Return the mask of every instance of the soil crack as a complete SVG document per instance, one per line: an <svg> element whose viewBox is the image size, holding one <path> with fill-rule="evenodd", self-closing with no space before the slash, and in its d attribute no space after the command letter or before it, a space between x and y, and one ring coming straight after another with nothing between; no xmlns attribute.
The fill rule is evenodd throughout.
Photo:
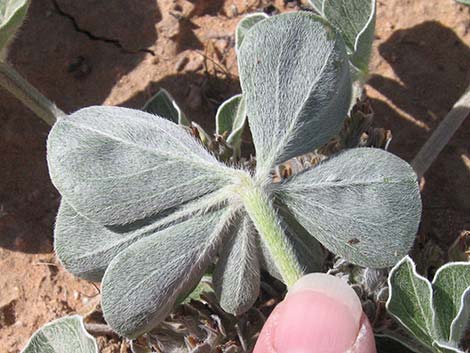
<svg viewBox="0 0 470 353"><path fill-rule="evenodd" d="M54 8L59 15L68 19L73 26L76 31L85 35L92 41L98 41L113 45L114 46L119 49L123 52L129 54L148 53L155 57L155 52L151 50L146 48L134 50L129 49L124 47L119 40L98 36L94 34L88 30L81 28L74 16L64 11L60 6L57 0L51 0L52 4L53 4Z"/></svg>

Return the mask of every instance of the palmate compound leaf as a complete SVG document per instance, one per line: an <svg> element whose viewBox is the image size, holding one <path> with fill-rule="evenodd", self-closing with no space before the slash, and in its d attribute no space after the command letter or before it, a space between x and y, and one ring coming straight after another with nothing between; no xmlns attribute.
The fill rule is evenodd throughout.
<svg viewBox="0 0 470 353"><path fill-rule="evenodd" d="M111 260L119 253L140 239L150 236L163 229L167 228L224 201L226 197L223 189L193 201L189 202L176 209L166 212L160 216L136 222L120 227L108 227L94 222L80 215L62 198L56 222L54 234L54 245L55 251L61 262L67 270L77 276L93 281L100 281Z"/></svg>
<svg viewBox="0 0 470 353"><path fill-rule="evenodd" d="M146 102L142 110L149 113L165 118L177 124L189 127L190 123L183 112L169 92L162 88L155 94L155 95Z"/></svg>
<svg viewBox="0 0 470 353"><path fill-rule="evenodd" d="M350 104L351 86L348 61L343 41L325 21L311 13L297 12L284 14L269 18L258 23L247 32L239 51L239 59L240 81L247 108L247 114L256 150L257 162L257 173L261 178L266 177L275 165L312 150L324 144L339 131L346 116Z"/></svg>
<svg viewBox="0 0 470 353"><path fill-rule="evenodd" d="M469 313L469 294L464 292L470 292L470 263L466 262L456 262L443 265L436 273L432 285L434 294L433 297L433 302L435 313L434 321L436 328L443 340L451 342L457 345L462 338L467 324L470 318Z"/></svg>
<svg viewBox="0 0 470 353"><path fill-rule="evenodd" d="M2 51L7 45L23 22L27 12L30 2L29 0L0 0L0 51Z"/></svg>
<svg viewBox="0 0 470 353"><path fill-rule="evenodd" d="M102 287L102 305L105 319L112 328L119 334L129 338L135 338L151 329L168 315L176 302L186 296L198 283L218 251L233 212L231 208L212 212L195 217L140 240L118 255L110 264L103 278Z"/></svg>
<svg viewBox="0 0 470 353"><path fill-rule="evenodd" d="M256 13L250 14L246 16L238 23L237 28L235 34L235 46L237 51L238 51L242 43L247 32L255 25L259 22L268 18L269 17L267 14L260 12L262 13Z"/></svg>
<svg viewBox="0 0 470 353"><path fill-rule="evenodd" d="M53 127L48 138L47 155L51 179L63 197L77 212L95 222L106 225L124 224L156 215L163 211L173 208L219 189L230 183L237 172L221 164L210 154L183 128L165 119L140 111L116 107L93 107L83 109L67 117L60 119Z"/></svg>
<svg viewBox="0 0 470 353"><path fill-rule="evenodd" d="M22 352L23 353L98 353L98 347L95 340L85 329L82 317L78 316L68 316L53 321L45 325L35 332Z"/></svg>
<svg viewBox="0 0 470 353"><path fill-rule="evenodd" d="M315 167L299 174L277 186L277 195L306 230L332 252L355 264L367 267L381 268L393 265L411 249L418 228L421 212L421 204L416 176L411 167L403 160L383 150L370 148L357 148L342 152L326 160Z"/></svg>
<svg viewBox="0 0 470 353"><path fill-rule="evenodd" d="M407 255L392 269L389 275L389 298L386 304L387 309L390 314L408 330L409 330L420 343L428 347L430 352L434 352L433 345L435 334L433 323L432 288L428 280L417 273L414 262Z"/></svg>

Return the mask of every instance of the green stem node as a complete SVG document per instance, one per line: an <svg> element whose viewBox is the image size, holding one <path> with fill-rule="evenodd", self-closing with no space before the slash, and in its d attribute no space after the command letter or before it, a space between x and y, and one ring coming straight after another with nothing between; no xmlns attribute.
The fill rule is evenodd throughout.
<svg viewBox="0 0 470 353"><path fill-rule="evenodd" d="M265 244L266 244L272 255L285 284L289 287L302 277L303 273L294 252L291 244L288 240L280 224L279 219L274 209L271 201L263 190L259 187L253 184L250 179L249 185L244 185L238 194L242 199L246 210Z"/></svg>

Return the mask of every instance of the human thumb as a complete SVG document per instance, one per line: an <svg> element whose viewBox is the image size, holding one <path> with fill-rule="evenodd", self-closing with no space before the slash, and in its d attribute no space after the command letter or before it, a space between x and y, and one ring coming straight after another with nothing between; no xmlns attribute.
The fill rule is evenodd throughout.
<svg viewBox="0 0 470 353"><path fill-rule="evenodd" d="M336 277L321 273L313 273L303 277L291 287L284 301L277 306L268 319L261 332L253 353L376 353L375 342L372 328L367 318L362 311L361 302L352 288L344 281Z"/></svg>

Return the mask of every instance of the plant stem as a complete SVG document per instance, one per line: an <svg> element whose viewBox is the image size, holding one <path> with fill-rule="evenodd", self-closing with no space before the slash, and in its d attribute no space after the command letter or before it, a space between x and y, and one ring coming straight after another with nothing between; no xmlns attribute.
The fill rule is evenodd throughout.
<svg viewBox="0 0 470 353"><path fill-rule="evenodd" d="M422 177L440 153L466 118L470 113L470 85L464 94L457 102L450 111L440 123L436 129L417 154L411 163L413 168L419 177Z"/></svg>
<svg viewBox="0 0 470 353"><path fill-rule="evenodd" d="M272 203L264 192L250 181L250 185L243 188L239 193L244 203L245 208L255 226L271 253L274 259L280 273L285 283L289 287L291 286L304 275L295 256L292 246L285 235L284 231L280 225L278 217L273 207Z"/></svg>
<svg viewBox="0 0 470 353"><path fill-rule="evenodd" d="M0 62L0 85L12 94L49 125L53 125L58 118L67 115L56 107L54 103L53 103L44 96L16 71L10 66L4 62Z"/></svg>

